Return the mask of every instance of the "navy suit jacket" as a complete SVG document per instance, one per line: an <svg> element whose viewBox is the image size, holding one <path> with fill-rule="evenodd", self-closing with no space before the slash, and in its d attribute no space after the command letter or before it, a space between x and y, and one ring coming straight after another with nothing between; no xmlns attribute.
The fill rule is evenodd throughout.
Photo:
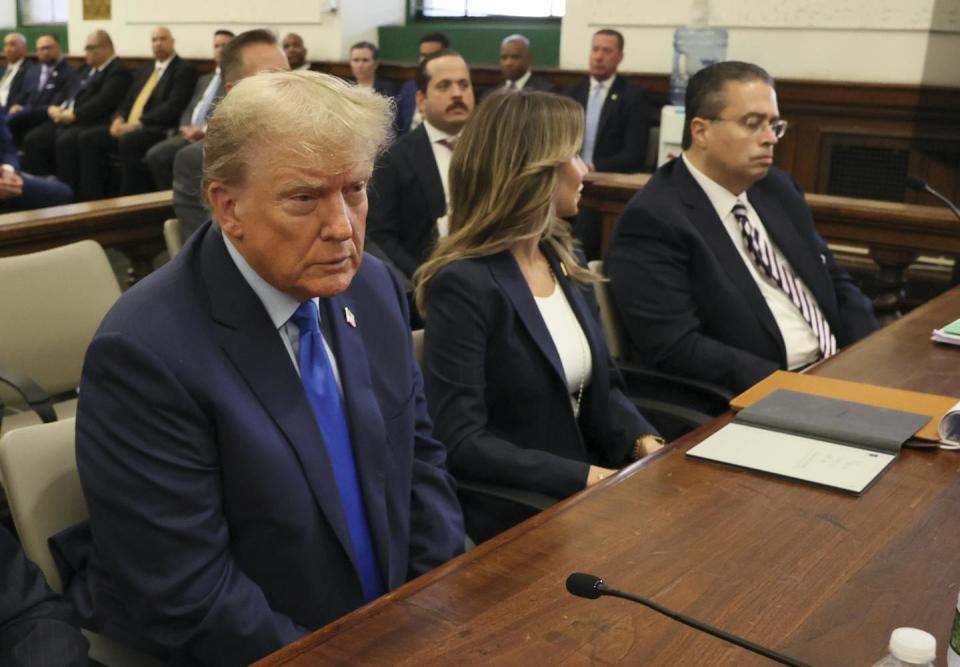
<svg viewBox="0 0 960 667"><path fill-rule="evenodd" d="M342 505L321 434L293 363L266 311L229 256L219 230L208 224L189 241L177 258L123 295L101 324L85 358L77 420L77 461L90 516L93 546L86 571L69 583L71 598L95 627L122 640L137 636L168 650L174 663L245 665L364 604ZM463 548L462 518L441 444L432 438L419 370L414 359L403 294L383 264L367 255L348 290L320 303L338 365L358 475L382 579L389 590L459 554ZM66 539L60 542L76 563L80 550ZM357 327L348 326L345 308L354 314Z"/></svg>
<svg viewBox="0 0 960 667"><path fill-rule="evenodd" d="M394 126L395 132L398 137L405 134L409 131L412 120L416 110L416 84L415 80L409 80L400 86L395 98L396 104L396 113Z"/></svg>
<svg viewBox="0 0 960 667"><path fill-rule="evenodd" d="M74 111L77 125L85 126L104 123L108 123L127 94L133 78L123 61L116 57L103 71L92 74L75 93Z"/></svg>
<svg viewBox="0 0 960 667"><path fill-rule="evenodd" d="M436 220L446 214L446 201L440 173L425 129L422 125L400 138L382 155L375 169L369 191L370 202L367 223L367 234L387 255L401 272L408 277L430 256L437 239Z"/></svg>
<svg viewBox="0 0 960 667"><path fill-rule="evenodd" d="M601 111L594 148L594 167L597 171L623 173L639 172L645 168L650 121L651 107L645 90L640 86L630 83L622 75L617 75L612 84ZM590 87L590 78L586 77L563 93L574 99L586 110Z"/></svg>
<svg viewBox="0 0 960 667"><path fill-rule="evenodd" d="M43 89L39 90L39 84L42 65L38 63L31 67L24 76L23 85L14 103L22 105L25 110L34 109L42 110L45 116L47 106L59 104L65 100L67 96L73 89L79 77L77 71L62 58L51 71Z"/></svg>
<svg viewBox="0 0 960 667"><path fill-rule="evenodd" d="M679 158L666 163L629 202L618 223L605 258L605 270L611 279L613 296L627 331L634 359L666 371L719 383L737 391L744 390L774 371L786 368L786 349L776 321L708 197ZM746 191L772 240L814 296L841 347L854 342L878 328L870 301L862 294L850 276L838 266L822 238L816 232L812 215L798 186L787 174L773 167L766 177Z"/></svg>
<svg viewBox="0 0 960 667"><path fill-rule="evenodd" d="M629 463L636 437L657 433L624 395L622 379L609 357L591 285L583 287L568 279L547 246L543 246L559 283L589 342L593 370L590 384L585 387L579 419L575 418L561 360L531 292L512 254L508 250L488 257L457 261L443 268L428 284L424 369L426 393L437 437L448 446L450 471L458 478L521 488L563 498L584 488L590 464L617 468Z"/></svg>
<svg viewBox="0 0 960 667"><path fill-rule="evenodd" d="M143 125L171 129L177 129L179 119L189 101L198 76L194 66L175 54L146 103L140 120ZM140 91L146 84L155 68L155 62L149 62L134 73L132 85L117 111L117 115L124 119L128 117Z"/></svg>
<svg viewBox="0 0 960 667"><path fill-rule="evenodd" d="M10 164L19 173L20 167L19 155L11 132L7 124L7 111L0 106L0 164Z"/></svg>

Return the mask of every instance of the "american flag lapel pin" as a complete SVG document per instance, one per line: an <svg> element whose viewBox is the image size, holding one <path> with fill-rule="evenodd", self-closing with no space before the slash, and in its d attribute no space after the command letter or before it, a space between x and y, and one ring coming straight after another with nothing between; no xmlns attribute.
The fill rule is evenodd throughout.
<svg viewBox="0 0 960 667"><path fill-rule="evenodd" d="M344 307L344 313L345 319L348 325L356 329L357 325L355 316L352 312L348 307Z"/></svg>

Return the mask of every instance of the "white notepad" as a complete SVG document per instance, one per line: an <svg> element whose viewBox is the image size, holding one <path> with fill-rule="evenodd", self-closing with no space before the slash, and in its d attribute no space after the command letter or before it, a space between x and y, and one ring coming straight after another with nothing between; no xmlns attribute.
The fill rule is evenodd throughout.
<svg viewBox="0 0 960 667"><path fill-rule="evenodd" d="M688 456L724 463L823 485L858 494L862 493L895 459L895 455L757 427L730 423L687 452Z"/></svg>

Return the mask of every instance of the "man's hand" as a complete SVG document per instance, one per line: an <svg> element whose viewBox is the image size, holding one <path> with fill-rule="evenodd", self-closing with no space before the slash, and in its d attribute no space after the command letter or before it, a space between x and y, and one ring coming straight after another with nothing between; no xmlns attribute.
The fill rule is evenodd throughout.
<svg viewBox="0 0 960 667"><path fill-rule="evenodd" d="M14 104L16 105L12 105L8 111L8 114L11 115L15 114L23 110L23 106L18 104Z"/></svg>
<svg viewBox="0 0 960 667"><path fill-rule="evenodd" d="M18 196L22 193L23 181L19 175L5 168L0 173L0 199L8 199Z"/></svg>
<svg viewBox="0 0 960 667"><path fill-rule="evenodd" d="M61 110L58 116L59 117L53 121L57 124L63 125L67 125L75 122L76 118L75 113L71 110Z"/></svg>
<svg viewBox="0 0 960 667"><path fill-rule="evenodd" d="M141 125L140 123L131 123L125 122L121 117L116 117L110 127L110 133L112 137L117 138L134 131L140 129Z"/></svg>
<svg viewBox="0 0 960 667"><path fill-rule="evenodd" d="M204 129L196 126L182 126L179 131L181 136L189 143L195 143L204 137L205 133Z"/></svg>
<svg viewBox="0 0 960 667"><path fill-rule="evenodd" d="M51 105L47 107L47 112L50 119L54 122L58 122L58 119L63 111L63 109L56 105Z"/></svg>

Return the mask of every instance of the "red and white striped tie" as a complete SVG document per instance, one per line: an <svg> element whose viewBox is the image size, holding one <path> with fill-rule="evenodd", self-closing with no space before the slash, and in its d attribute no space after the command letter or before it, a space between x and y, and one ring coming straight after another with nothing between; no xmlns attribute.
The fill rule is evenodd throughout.
<svg viewBox="0 0 960 667"><path fill-rule="evenodd" d="M826 358L836 353L837 348L835 338L830 329L829 324L817 305L816 301L800 283L785 262L781 260L757 229L749 221L745 205L739 199L733 208L733 214L740 227L747 248L757 266L770 281L784 292L798 309L817 337L822 358Z"/></svg>

